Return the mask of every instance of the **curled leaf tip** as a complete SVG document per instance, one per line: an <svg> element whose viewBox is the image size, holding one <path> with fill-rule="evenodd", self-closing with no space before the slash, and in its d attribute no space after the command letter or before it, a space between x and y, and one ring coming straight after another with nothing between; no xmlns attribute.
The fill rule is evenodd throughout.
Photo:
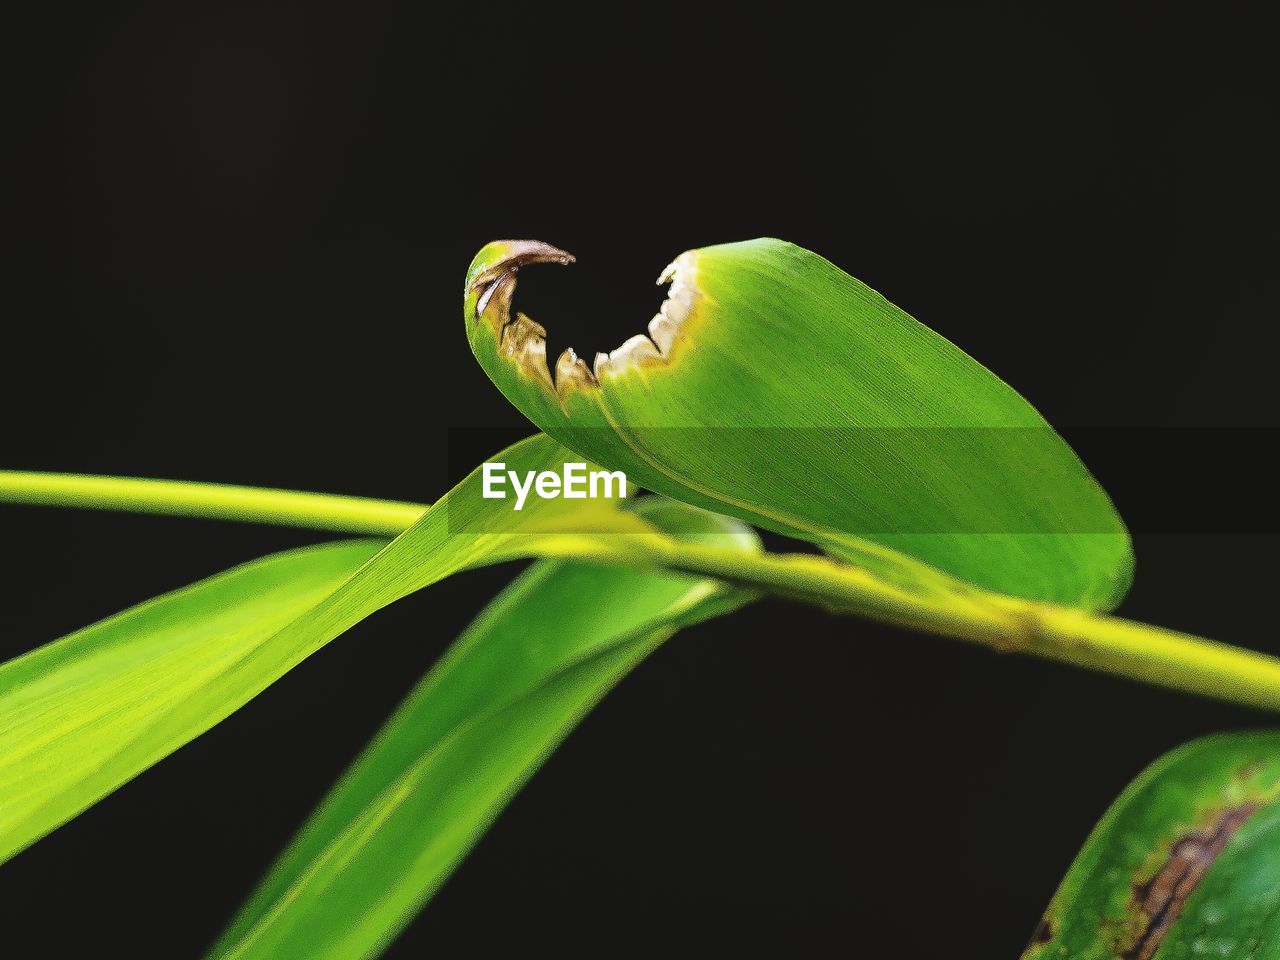
<svg viewBox="0 0 1280 960"><path fill-rule="evenodd" d="M502 329L510 320L510 306L515 287L515 275L522 266L533 263L557 263L567 266L576 260L567 252L544 242L528 240L502 240L489 243L475 257L467 273L466 294L470 311L475 319L486 318L494 327L495 333L501 335Z"/></svg>
<svg viewBox="0 0 1280 960"><path fill-rule="evenodd" d="M497 279L501 274L516 271L522 266L532 263L557 263L565 265L575 262L575 258L568 252L541 241L531 240L500 240L489 243L477 254L468 272L467 286L470 291Z"/></svg>
<svg viewBox="0 0 1280 960"><path fill-rule="evenodd" d="M541 241L494 241L480 251L468 272L466 292L468 317L475 323L485 320L497 339L496 352L511 361L528 377L538 382L561 402L576 390L597 388L602 380L615 378L630 371L670 363L680 333L698 296L694 285L695 259L692 251L680 255L662 271L657 283L671 285L670 293L648 325L648 333L638 333L610 352L597 354L591 367L570 347L556 361L553 374L546 363L546 329L520 312L512 319L511 312L518 268L531 263L573 263L573 255Z"/></svg>

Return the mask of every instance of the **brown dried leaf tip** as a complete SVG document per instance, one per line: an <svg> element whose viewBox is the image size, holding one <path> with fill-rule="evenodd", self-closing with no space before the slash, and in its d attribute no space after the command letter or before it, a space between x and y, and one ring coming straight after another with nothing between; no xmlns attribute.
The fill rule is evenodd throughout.
<svg viewBox="0 0 1280 960"><path fill-rule="evenodd" d="M563 396L575 388L596 387L604 377L615 377L644 366L668 364L678 346L679 335L699 296L695 285L696 257L692 251L681 254L659 275L658 284L671 283L671 290L648 326L648 335L637 334L609 353L597 353L592 368L570 347L556 360L554 378L548 369L546 355L546 329L522 313L510 316L518 268L531 263L573 263L573 255L539 241L498 241L486 247L487 256L468 280L468 294L475 296L475 320L486 319L499 339L499 352L513 360L527 373Z"/></svg>

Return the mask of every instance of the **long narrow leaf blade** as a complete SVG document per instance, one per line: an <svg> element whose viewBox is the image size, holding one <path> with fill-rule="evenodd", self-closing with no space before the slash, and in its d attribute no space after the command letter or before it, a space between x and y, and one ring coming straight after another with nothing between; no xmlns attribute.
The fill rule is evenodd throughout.
<svg viewBox="0 0 1280 960"><path fill-rule="evenodd" d="M286 552L249 563L136 607L17 658L0 667L0 861L6 858L85 808L191 737L187 730L166 726L164 719L174 706L195 696L213 678L248 656L257 645L332 593L383 547L383 541L351 541ZM146 729L157 733L150 746L139 751L137 737Z"/></svg>
<svg viewBox="0 0 1280 960"><path fill-rule="evenodd" d="M1170 960L1174 958L1212 957L1227 960L1277 960L1280 951L1280 732L1223 735L1193 742L1159 760L1139 776L1103 817L1068 872L1023 956L1025 960Z"/></svg>
<svg viewBox="0 0 1280 960"><path fill-rule="evenodd" d="M625 674L681 625L733 608L747 595L710 580L572 562L540 561L490 604L411 694L326 799L213 950L211 958L336 959L376 956L443 882L512 796L574 725ZM652 507L645 517L665 527L712 534L749 550L755 541L729 521L669 503Z"/></svg>
<svg viewBox="0 0 1280 960"><path fill-rule="evenodd" d="M592 529L652 530L637 518L616 509L616 501L534 500L517 514L508 500L482 499L478 470L436 504L411 528L388 544L366 541L271 557L137 608L0 666L0 863L232 713L326 643L383 606L464 568L526 555L589 524ZM499 454L515 470L559 469L567 453L547 437L537 435Z"/></svg>

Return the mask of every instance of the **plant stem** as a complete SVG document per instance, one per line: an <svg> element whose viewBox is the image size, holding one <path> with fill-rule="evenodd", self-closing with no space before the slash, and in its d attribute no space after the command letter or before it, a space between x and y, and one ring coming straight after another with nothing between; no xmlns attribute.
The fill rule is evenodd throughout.
<svg viewBox="0 0 1280 960"><path fill-rule="evenodd" d="M539 552L642 567L665 567L713 577L760 591L980 644L1001 652L1019 652L1248 706L1280 712L1280 659L1183 633L1057 605L1025 601L964 586L948 596L915 593L882 580L862 568L825 557L795 554L748 553L655 535L615 535L599 537L568 536L557 540L537 539ZM0 471L0 502L190 516L263 523L391 537L410 527L427 508L422 504L229 485L79 475Z"/></svg>
<svg viewBox="0 0 1280 960"><path fill-rule="evenodd" d="M1046 607L1038 611L1034 630L1024 652L1091 669L1221 700L1272 711L1280 711L1280 659L1200 637L1111 616L1090 614L1062 607Z"/></svg>
<svg viewBox="0 0 1280 960"><path fill-rule="evenodd" d="M37 472L0 471L0 502L186 516L272 524L339 532L393 537L414 523L427 508L423 504L253 487L192 482Z"/></svg>
<svg viewBox="0 0 1280 960"><path fill-rule="evenodd" d="M941 601L936 595L917 595L877 580L861 569L829 558L804 555L750 554L677 543L664 558L663 566L706 574L771 593L986 646L1000 653L1021 653L1233 703L1280 712L1280 658L1191 635L1114 616L972 590Z"/></svg>

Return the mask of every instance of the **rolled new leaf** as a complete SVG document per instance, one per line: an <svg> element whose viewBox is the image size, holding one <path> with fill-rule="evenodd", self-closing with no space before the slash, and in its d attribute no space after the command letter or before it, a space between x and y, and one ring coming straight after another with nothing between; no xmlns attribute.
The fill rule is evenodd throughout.
<svg viewBox="0 0 1280 960"><path fill-rule="evenodd" d="M1092 833L1054 897L1023 956L1023 960L1171 960L1184 957L1212 957L1221 960L1274 960L1280 956L1280 773L1280 734L1272 732L1211 737L1188 744L1151 765L1116 801Z"/></svg>
<svg viewBox="0 0 1280 960"><path fill-rule="evenodd" d="M1128 535L1109 499L1071 449L1018 393L968 355L817 254L780 240L762 239L686 251L661 274L671 291L647 329L589 365L569 349L549 368L543 327L511 308L517 269L530 263L571 261L565 252L535 241L498 241L483 248L468 271L464 311L471 349L491 379L537 426L586 458L626 473L643 487L804 539L901 582L938 586L933 571L1018 597L1096 608L1114 606L1129 585L1133 560Z"/></svg>

